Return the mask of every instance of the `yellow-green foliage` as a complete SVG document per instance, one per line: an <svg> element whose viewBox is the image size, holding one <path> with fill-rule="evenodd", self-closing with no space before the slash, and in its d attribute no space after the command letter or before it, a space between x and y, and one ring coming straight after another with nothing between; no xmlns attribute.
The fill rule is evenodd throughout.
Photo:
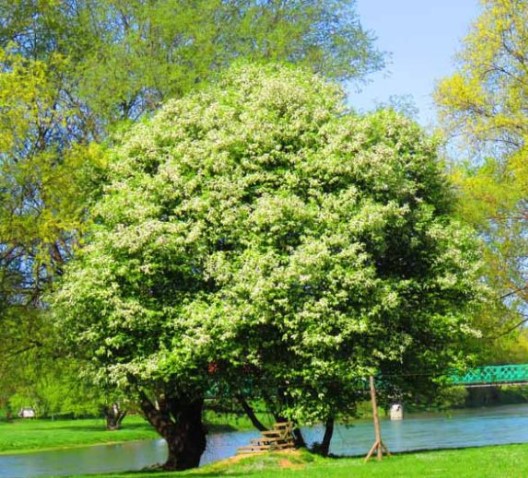
<svg viewBox="0 0 528 478"><path fill-rule="evenodd" d="M527 72L525 64L528 41L528 6L525 1L511 0L481 0L483 11L464 42L464 50L459 54L459 70L451 77L444 80L439 84L436 95L442 117L452 125L469 134L475 139L482 140L517 141L528 131L524 107L528 93Z"/></svg>
<svg viewBox="0 0 528 478"><path fill-rule="evenodd" d="M69 257L73 245L80 237L87 222L86 209L97 190L96 185L105 166L105 160L101 148L95 145L78 143L76 137L68 132L77 129L78 109L64 101L62 77L69 63L59 55L52 55L47 62L25 58L12 47L0 50L0 319L2 333L0 344L0 356L2 363L0 374L0 402L11 394L15 383L27 390L38 356L30 353L39 348L43 356L47 351L45 345L50 336L50 328L38 311L40 295L51 279ZM49 365L58 363L50 360Z"/></svg>
<svg viewBox="0 0 528 478"><path fill-rule="evenodd" d="M0 49L0 154L1 160L0 191L1 202L0 215L0 238L6 247L18 247L27 255L32 257L34 266L48 265L48 275L53 269L53 264L66 259L57 257L62 252L66 253L68 248L64 242L79 234L85 220L84 212L89 201L91 183L97 181L97 170L104 167L104 156L96 145L76 144L73 138L58 138L65 130L76 126L74 118L80 112L62 101L61 75L68 66L68 62L59 55L53 55L47 63L26 59L13 51ZM56 248L55 254L49 249L57 245L63 249Z"/></svg>
<svg viewBox="0 0 528 478"><path fill-rule="evenodd" d="M481 0L482 11L464 42L456 73L440 82L435 94L443 126L455 144L468 147L470 162L464 165L459 163L453 168L452 177L460 192L459 211L461 216L479 229L484 239L488 281L497 292L497 308L481 318L486 335L492 339L487 346L493 360L503 361L512 359L512 344L505 343L503 338L521 322L521 315L528 299L526 264L528 249L526 221L528 217L526 198L528 194L528 150L526 144L528 135L528 2L516 0ZM524 349L519 341L519 351Z"/></svg>

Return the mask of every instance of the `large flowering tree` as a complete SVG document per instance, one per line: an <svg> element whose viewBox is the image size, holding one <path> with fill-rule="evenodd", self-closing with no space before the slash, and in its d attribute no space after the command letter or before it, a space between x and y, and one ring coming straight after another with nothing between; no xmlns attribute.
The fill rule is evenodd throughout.
<svg viewBox="0 0 528 478"><path fill-rule="evenodd" d="M114 152L108 187L93 212L96 225L68 269L55 301L59 326L79 353L91 357L95 375L137 395L146 416L169 444L168 467L180 469L197 466L206 441L200 416L207 391L227 390L246 404L254 397L265 401L278 419L287 418L300 422L325 420L330 430L335 416L351 411L361 396L361 379L369 374L424 371L436 373L465 359L464 343L474 334L469 317L483 295L478 281L478 257L470 233L450 217L452 199L435 153L435 145L414 123L392 112L379 112L362 118L345 110L340 88L306 72L283 67L238 66L214 86L180 100L169 102L154 118L135 127Z"/></svg>

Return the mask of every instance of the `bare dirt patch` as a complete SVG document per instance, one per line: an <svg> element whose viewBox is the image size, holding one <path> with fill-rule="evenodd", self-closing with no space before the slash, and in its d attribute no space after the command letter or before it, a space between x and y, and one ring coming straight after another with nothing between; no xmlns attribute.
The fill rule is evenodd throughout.
<svg viewBox="0 0 528 478"><path fill-rule="evenodd" d="M303 469L305 466L303 464L297 463L292 463L290 460L286 459L281 459L278 463L280 468L285 469Z"/></svg>

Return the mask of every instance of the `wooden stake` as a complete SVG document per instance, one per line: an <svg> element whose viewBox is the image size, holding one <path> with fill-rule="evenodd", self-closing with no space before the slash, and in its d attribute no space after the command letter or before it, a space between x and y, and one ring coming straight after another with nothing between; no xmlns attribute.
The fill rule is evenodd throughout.
<svg viewBox="0 0 528 478"><path fill-rule="evenodd" d="M371 375L369 379L370 383L370 389L371 399L373 414L373 418L375 433L375 441L372 447L366 457L365 462L369 460L375 451L377 452L377 460L381 460L384 451L386 455L391 456L389 451L383 442L381 436L381 432L378 413L375 384L374 381L374 377Z"/></svg>

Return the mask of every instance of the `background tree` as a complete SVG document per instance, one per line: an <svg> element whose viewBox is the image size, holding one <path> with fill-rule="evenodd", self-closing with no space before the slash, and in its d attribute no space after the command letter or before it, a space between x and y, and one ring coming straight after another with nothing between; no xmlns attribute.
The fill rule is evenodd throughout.
<svg viewBox="0 0 528 478"><path fill-rule="evenodd" d="M450 218L452 203L447 184L436 159L435 146L414 123L388 111L363 118L344 112L340 88L306 72L280 67L249 66L232 69L218 84L165 106L153 119L134 128L115 151L109 171L110 182L94 210L95 224L77 258L71 262L54 303L57 323L74 349L91 358L95 379L109 376L117 386L138 396L145 415L169 444L168 469L197 466L206 441L200 416L207 391L264 399L278 419L292 419L300 423L324 419L330 428L336 415L351 413L364 390L361 379L376 372L436 375L467 360L466 340L475 334L469 317L483 295L478 276L478 255L469 231Z"/></svg>
<svg viewBox="0 0 528 478"><path fill-rule="evenodd" d="M0 354L4 369L1 373L2 387L6 390L7 380L14 384L22 363L36 358L21 359L20 354L33 348L46 350L41 341L50 333L40 316L42 294L70 258L73 246L82 236L88 217L86 212L104 180L105 159L93 141L110 142L109 135L123 126L155 111L164 100L180 96L212 78L235 59L242 57L299 63L337 79L362 81L368 73L383 67L383 57L373 46L373 37L362 28L356 16L353 0L312 1L204 0L200 1L162 0L151 1L73 0L64 1L0 0L0 256L0 285L5 313L0 316L1 332Z"/></svg>
<svg viewBox="0 0 528 478"><path fill-rule="evenodd" d="M465 146L470 160L465 164L459 163L453 167L453 177L458 185L461 198L459 209L462 216L477 227L486 241L487 249L488 280L503 301L495 312L482 320L486 336L493 340L486 349L496 352L502 339L509 337L515 340L515 328L523 323L528 297L526 259L528 255L527 228L527 208L528 178L526 141L528 131L526 110L528 103L528 22L528 5L525 1L511 0L482 0L482 13L464 42L464 47L459 56L459 66L457 72L440 83L435 94L443 126L450 136L454 145ZM526 337L516 344L520 351L525 350ZM495 356L494 360L507 360L510 353L506 350L502 357ZM501 345L507 349L512 347L507 341Z"/></svg>
<svg viewBox="0 0 528 478"><path fill-rule="evenodd" d="M46 64L40 61L27 60L10 50L0 50L0 294L2 298L0 352L3 365L0 380L3 390L16 390L17 382L26 389L28 376L34 376L30 369L42 359L48 367L56 365L56 361L43 357L53 349L47 345L52 329L41 314L43 293L54 276L60 273L64 264L70 257L72 247L82 233L86 210L104 169L104 160L99 147L77 142L73 135L80 128L76 110L61 102L61 78L67 63L58 55Z"/></svg>
<svg viewBox="0 0 528 478"><path fill-rule="evenodd" d="M72 63L67 75L69 100L87 107L84 120L92 123L93 131L111 125L117 120L139 118L144 112L154 110L165 100L182 95L226 67L236 58L256 60L284 61L303 65L334 79L361 81L371 72L383 67L383 57L373 46L373 36L362 28L357 17L354 0L295 0L262 2L258 0L201 0L197 1L167 0L118 2L109 0L72 0L61 2L49 1L20 0L0 2L0 47L15 44L18 52L26 58L38 59L47 62L53 55L60 54Z"/></svg>

